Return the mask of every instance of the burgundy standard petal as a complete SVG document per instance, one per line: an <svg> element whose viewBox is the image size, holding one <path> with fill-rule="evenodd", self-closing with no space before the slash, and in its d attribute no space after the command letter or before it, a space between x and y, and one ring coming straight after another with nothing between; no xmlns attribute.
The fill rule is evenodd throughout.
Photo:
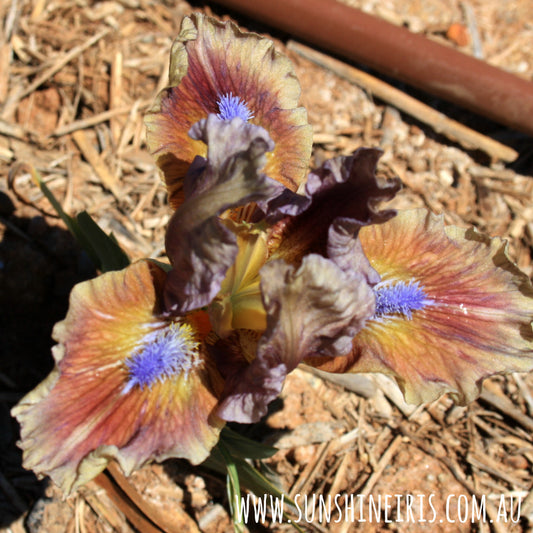
<svg viewBox="0 0 533 533"><path fill-rule="evenodd" d="M395 215L395 210L377 210L376 206L381 202L392 199L401 186L399 180L386 181L375 176L375 169L382 151L371 148L360 148L351 156L341 156L327 161L317 170L309 174L306 189L306 195L310 200L310 206L302 205L301 213L290 220L284 219L279 224L278 234L275 238L278 246L276 253L292 264L298 264L307 253L316 252L325 255L328 251L330 227L337 218L346 219L341 225L346 229L350 224L353 231L351 238L356 238L359 227L370 224L382 223ZM358 224L347 223L347 219L351 219Z"/></svg>
<svg viewBox="0 0 533 533"><path fill-rule="evenodd" d="M239 118L228 121L221 120L213 114L201 121L192 128L191 135L195 138L203 140L208 146L207 159L197 157L188 173L184 184L185 201L174 214L169 224L166 237L166 248L173 267L168 275L165 290L166 309L174 313L182 313L207 305L217 293L228 268L233 264L238 250L235 236L218 216L228 209L255 201L268 199L278 195L282 186L259 171L264 167L266 153L274 148L269 135L263 128L246 123Z"/></svg>
<svg viewBox="0 0 533 533"><path fill-rule="evenodd" d="M259 341L256 358L242 371L228 377L225 390L226 396L217 413L222 418L229 421L248 422L256 421L266 413L268 403L280 393L286 373L292 371L305 357L341 355L349 351L353 337L363 326L365 321L374 314L374 295L364 276L356 272L346 273L332 261L315 254L305 257L298 268L279 260L267 263L261 270L261 285L264 303L267 314L267 329Z"/></svg>

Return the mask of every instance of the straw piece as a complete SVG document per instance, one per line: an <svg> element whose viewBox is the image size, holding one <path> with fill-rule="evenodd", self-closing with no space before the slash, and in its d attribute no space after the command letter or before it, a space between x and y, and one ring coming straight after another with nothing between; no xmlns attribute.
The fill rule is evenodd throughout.
<svg viewBox="0 0 533 533"><path fill-rule="evenodd" d="M456 461L449 457L440 455L437 450L427 444L416 434L411 432L401 424L398 428L403 435L407 437L420 449L425 453L441 462L452 473L455 478L471 495L475 495L480 502L482 495L469 480ZM494 505L490 500L486 500L486 510L492 526L496 533L504 533L508 530L498 522L498 511Z"/></svg>
<svg viewBox="0 0 533 533"><path fill-rule="evenodd" d="M17 124L4 121L0 119L0 134L8 137L12 137L21 140L25 140L26 136L25 131L23 127Z"/></svg>
<svg viewBox="0 0 533 533"><path fill-rule="evenodd" d="M530 432L533 431L533 419L526 415L518 409L515 406L511 400L510 400L499 391L496 385L489 381L484 382L484 389L479 397L506 415L512 418Z"/></svg>
<svg viewBox="0 0 533 533"><path fill-rule="evenodd" d="M167 518L159 508L151 504L137 492L133 485L129 482L116 463L112 463L108 466L108 470L113 480L123 492L126 497L125 499L138 508L136 509L146 517L159 528L166 533L200 533L196 523L181 507L176 506L171 516ZM140 531L145 531L141 527Z"/></svg>
<svg viewBox="0 0 533 533"><path fill-rule="evenodd" d="M0 71L2 74L0 77L0 103L3 103L7 97L8 91L9 76L11 51L11 43L4 43L0 45Z"/></svg>
<svg viewBox="0 0 533 533"><path fill-rule="evenodd" d="M34 3L31 14L30 19L32 21L37 21L41 16L46 7L46 0L36 0Z"/></svg>
<svg viewBox="0 0 533 533"><path fill-rule="evenodd" d="M114 109L119 108L122 100L123 89L122 85L123 67L123 54L118 50L113 57L111 68L110 97L110 109ZM122 120L118 119L118 115L114 115L110 120L111 133L113 141L116 145L120 137L123 124Z"/></svg>
<svg viewBox="0 0 533 533"><path fill-rule="evenodd" d="M130 523L139 531L146 533L166 533L161 529L140 511L122 489L122 488L112 481L107 475L103 473L98 476L94 481L98 485L104 489L111 500L114 504L127 518Z"/></svg>
<svg viewBox="0 0 533 533"><path fill-rule="evenodd" d="M139 111L143 110L151 104L151 101L145 100L141 100L138 104L135 102L134 104L113 109L108 110L97 114L90 117L73 122L60 127L53 131L51 135L55 137L63 136L71 133L75 131L90 128L96 125L107 121L116 116L130 113L134 105L138 106Z"/></svg>
<svg viewBox="0 0 533 533"><path fill-rule="evenodd" d="M89 140L86 133L80 130L73 133L72 136L75 142L85 158L92 167L100 179L105 188L112 192L115 198L119 199L119 193L116 184L115 178L111 173L100 155L93 146Z"/></svg>

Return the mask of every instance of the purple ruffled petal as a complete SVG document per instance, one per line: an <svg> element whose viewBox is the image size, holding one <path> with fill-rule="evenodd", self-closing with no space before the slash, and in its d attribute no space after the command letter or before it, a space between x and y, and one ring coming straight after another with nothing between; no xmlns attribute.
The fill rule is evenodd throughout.
<svg viewBox="0 0 533 533"><path fill-rule="evenodd" d="M357 236L362 224L352 219L338 217L332 224L329 229L328 233L327 256L347 275L363 275L367 283L372 286L376 284L381 280L380 276L372 266L364 253L363 248L360 241Z"/></svg>
<svg viewBox="0 0 533 533"><path fill-rule="evenodd" d="M306 189L306 195L309 199L310 205L302 203L301 210L293 220L281 220L282 228L278 240L279 246L276 253L292 264L298 264L309 251L327 255L330 228L337 218L350 219L358 223L351 225L353 231L352 238L356 238L358 229L362 226L384 222L394 216L395 210L378 210L376 206L381 202L392 199L401 186L399 180L386 181L375 176L375 169L382 151L372 148L360 148L351 156L341 156L327 161L318 169L309 174ZM346 230L348 221L339 222Z"/></svg>
<svg viewBox="0 0 533 533"><path fill-rule="evenodd" d="M204 141L208 145L207 159L197 157L186 177L184 185L185 201L174 214L169 224L166 239L167 253L173 266L168 275L165 290L165 303L168 311L179 314L207 305L217 293L228 268L233 264L238 250L234 234L218 216L228 209L252 202L276 197L283 186L259 172L265 165L265 154L273 149L273 142L263 128L246 123L237 118L227 122L211 114L208 118L195 124L190 133L193 138Z"/></svg>
<svg viewBox="0 0 533 533"><path fill-rule="evenodd" d="M363 275L356 272L346 273L332 261L314 253L305 257L298 268L278 260L267 263L261 271L261 285L264 303L267 314L267 328L258 345L256 358L242 371L228 377L225 389L227 395L216 414L227 421L254 422L266 413L268 403L280 393L286 373L292 371L305 357L342 355L350 350L352 339L374 312L374 296Z"/></svg>
<svg viewBox="0 0 533 533"><path fill-rule="evenodd" d="M260 212L256 213L252 221L266 220L266 223L273 224L288 216L297 216L308 208L311 203L311 198L295 193L284 187L276 197L270 200L256 203Z"/></svg>

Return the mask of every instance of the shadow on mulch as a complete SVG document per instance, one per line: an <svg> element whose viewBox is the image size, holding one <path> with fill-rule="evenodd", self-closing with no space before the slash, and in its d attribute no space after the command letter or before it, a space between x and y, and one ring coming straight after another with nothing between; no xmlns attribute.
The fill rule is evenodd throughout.
<svg viewBox="0 0 533 533"><path fill-rule="evenodd" d="M37 480L34 474L22 469L22 453L16 446L19 431L17 422L10 416L10 410L23 396L37 385L53 368L53 360L50 349L53 344L51 334L53 325L66 315L70 290L76 283L94 276L96 272L90 261L80 249L68 231L52 225L43 216L33 216L37 211L24 207L17 209L8 195L0 191L0 445L0 527L8 525L31 507L34 501L41 497L46 483Z"/></svg>

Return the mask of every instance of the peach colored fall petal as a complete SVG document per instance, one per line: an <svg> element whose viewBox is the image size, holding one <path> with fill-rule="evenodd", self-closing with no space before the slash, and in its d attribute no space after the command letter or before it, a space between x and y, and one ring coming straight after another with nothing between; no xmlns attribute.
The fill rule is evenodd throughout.
<svg viewBox="0 0 533 533"><path fill-rule="evenodd" d="M146 116L147 143L163 173L168 188L171 206L178 207L183 201L183 178L196 155L206 156L206 147L204 143L189 136L189 130L195 123L213 113L222 119L240 118L265 129L276 145L268 155L263 172L294 192L305 176L311 153L312 135L305 109L299 106L300 88L289 60L275 50L273 42L256 34L243 32L233 22L222 22L200 14L194 14L183 19L180 33L172 47L169 77L170 86L160 94L154 106Z"/></svg>
<svg viewBox="0 0 533 533"><path fill-rule="evenodd" d="M467 230L452 226L445 227L442 218L423 209L400 212L396 217L385 223L363 227L359 234L363 249L372 266L381 276L381 282L374 286L376 312L354 339L352 353L344 357L333 358L325 363L317 359L308 361L324 370L336 372L383 372L396 378L410 404L430 401L448 391L461 403L472 401L479 393L481 381L492 374L533 370L533 291L530 281L507 257L505 243L499 238L490 239L471 229Z"/></svg>
<svg viewBox="0 0 533 533"><path fill-rule="evenodd" d="M165 273L147 260L133 264L122 271L109 272L93 280L81 283L72 290L67 318L55 325L53 337L59 344L52 349L57 365L47 379L20 401L13 411L21 426L21 443L25 466L41 475L49 475L67 494L99 474L113 458L127 474L152 459L161 460L170 457L185 458L195 464L202 462L216 443L223 422L213 414L222 385L222 378L206 357L201 343L202 319L196 314L177 321L162 320L158 315Z"/></svg>

